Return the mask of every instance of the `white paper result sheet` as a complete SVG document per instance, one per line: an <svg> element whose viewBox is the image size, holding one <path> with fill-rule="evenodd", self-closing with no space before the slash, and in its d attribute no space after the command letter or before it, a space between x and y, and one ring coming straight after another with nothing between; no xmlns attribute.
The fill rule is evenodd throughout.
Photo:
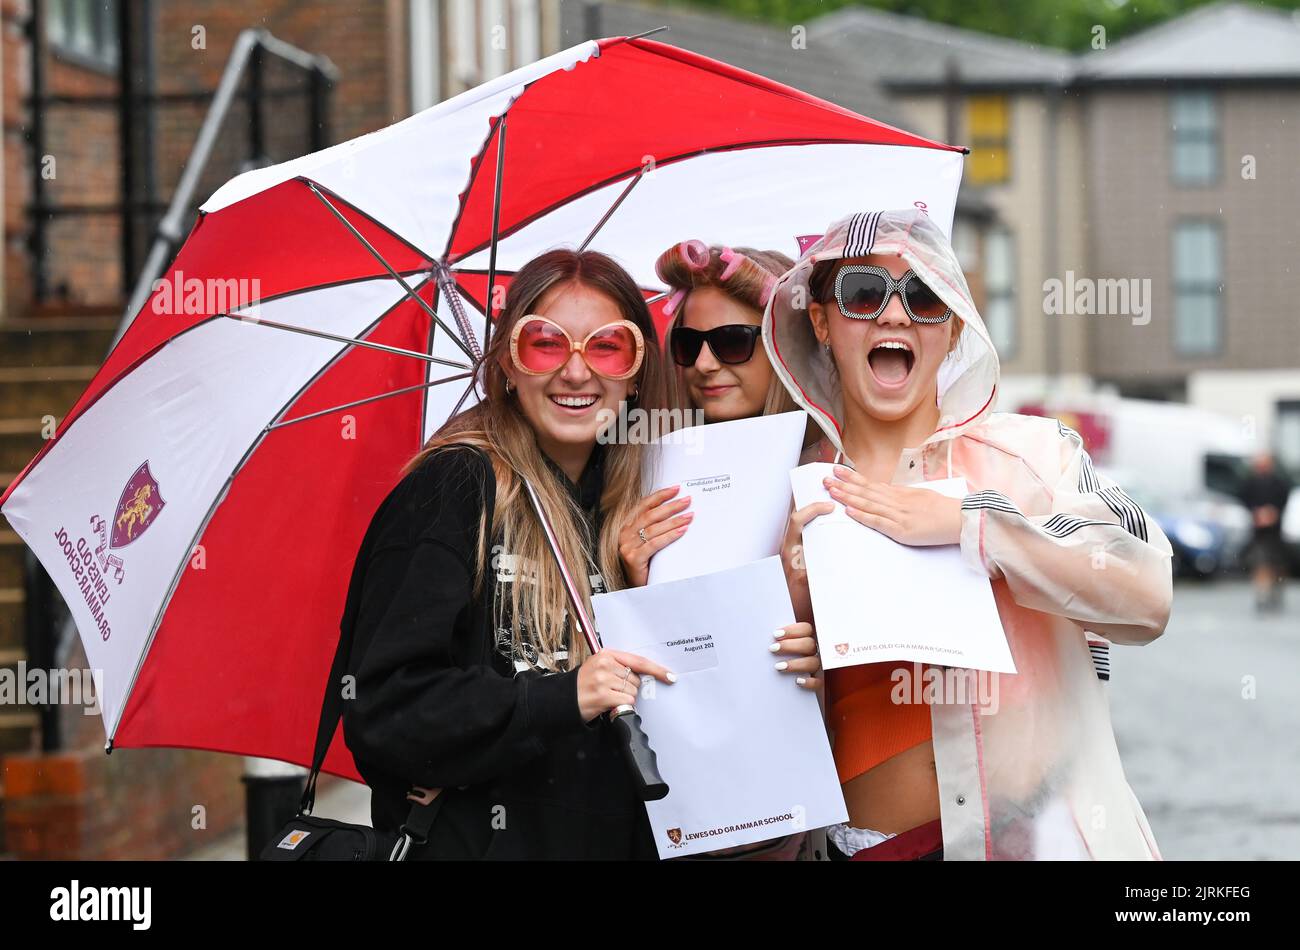
<svg viewBox="0 0 1300 950"><path fill-rule="evenodd" d="M762 841L847 820L844 801L816 694L796 686L793 675L776 671L777 655L769 651L775 630L794 621L779 556L699 577L594 596L592 601L603 646L646 656L678 674L678 682L667 685L648 679L641 687L636 706L670 792L663 800L645 804L661 859Z"/></svg>
<svg viewBox="0 0 1300 950"><path fill-rule="evenodd" d="M734 567L779 553L790 510L788 471L799 462L808 416L802 411L689 427L674 431L647 448L643 477L649 493L670 485L682 485L674 499L689 495L694 518L684 535L658 552L650 561L648 583L652 585Z"/></svg>
<svg viewBox="0 0 1300 950"><path fill-rule="evenodd" d="M1014 674L1016 670L988 578L963 563L958 545L907 546L850 519L843 506L831 498L821 482L834 471L832 463L816 462L795 468L790 474L797 509L821 500L835 503L835 512L815 519L804 527L802 543L823 669L886 661L918 662ZM955 478L914 484L958 499L968 493L965 479Z"/></svg>

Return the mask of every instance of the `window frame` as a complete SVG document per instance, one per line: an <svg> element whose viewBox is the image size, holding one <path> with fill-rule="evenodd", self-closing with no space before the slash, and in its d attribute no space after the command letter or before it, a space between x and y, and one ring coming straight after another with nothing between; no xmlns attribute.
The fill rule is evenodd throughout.
<svg viewBox="0 0 1300 950"><path fill-rule="evenodd" d="M1016 264L1016 250L1017 238L1015 232L1003 222L988 226L984 233L982 243L981 278L984 290L984 314L991 314L995 299L1010 304L1009 341L1004 347L995 337L987 318L984 322L1000 360L1010 360L1016 358L1020 350L1020 334L1017 285L1019 274ZM1003 236L1007 242L1008 278L1005 288L996 288L989 278L990 246L995 236Z"/></svg>
<svg viewBox="0 0 1300 950"><path fill-rule="evenodd" d="M992 187L1009 185L1013 180L1012 120L1013 104L1011 94L1004 92L981 92L967 94L964 100L964 118L971 156L977 154L980 149L1000 149L1003 154L1004 174L999 178L978 178L974 173L974 163L971 164L970 184L980 187ZM1002 103L1005 120L1000 137L985 137L976 133L972 115L974 103L980 100L998 100Z"/></svg>
<svg viewBox="0 0 1300 950"><path fill-rule="evenodd" d="M1226 319L1227 251L1223 224L1217 217L1203 215L1182 215L1174 218L1170 236L1170 285L1172 292L1171 344L1175 356L1182 359L1201 359L1221 357L1226 349ZM1215 236L1218 259L1219 279L1210 292L1209 284L1179 281L1178 268L1177 241L1179 232L1190 225L1208 226ZM1179 339L1180 315L1179 304L1185 293L1207 294L1218 303L1215 315L1215 347L1211 350L1189 350L1182 346Z"/></svg>
<svg viewBox="0 0 1300 950"><path fill-rule="evenodd" d="M1218 92L1210 87L1190 86L1172 90L1168 97L1169 171L1171 184L1178 188L1211 188L1220 184L1222 173L1222 111ZM1190 96L1201 96L1210 103L1212 114L1212 127L1208 130L1181 130L1176 126L1174 113L1180 98L1184 99ZM1190 144L1208 144L1212 157L1209 176L1204 178L1188 178L1180 177L1176 158L1180 145L1185 146Z"/></svg>
<svg viewBox="0 0 1300 950"><path fill-rule="evenodd" d="M120 0L48 0L44 10L44 28L46 45L50 53L59 60L83 68L106 74L116 75L120 67L120 39L117 28ZM92 50L87 50L76 46L71 38L73 34L76 11L78 5L86 5L91 12ZM54 21L56 17L61 21L61 30L56 34Z"/></svg>

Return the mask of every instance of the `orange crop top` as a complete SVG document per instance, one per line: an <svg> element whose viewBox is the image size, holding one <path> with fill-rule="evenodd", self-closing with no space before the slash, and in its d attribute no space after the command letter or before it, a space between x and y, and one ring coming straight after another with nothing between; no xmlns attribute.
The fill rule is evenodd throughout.
<svg viewBox="0 0 1300 950"><path fill-rule="evenodd" d="M840 782L845 783L892 757L931 738L931 711L927 703L895 703L891 697L892 690L906 688L906 696L911 699L917 685L912 683L917 668L910 664L881 662L834 669L826 672L828 723L833 733L833 754ZM899 684L890 678L893 671L900 668L907 671L908 678Z"/></svg>

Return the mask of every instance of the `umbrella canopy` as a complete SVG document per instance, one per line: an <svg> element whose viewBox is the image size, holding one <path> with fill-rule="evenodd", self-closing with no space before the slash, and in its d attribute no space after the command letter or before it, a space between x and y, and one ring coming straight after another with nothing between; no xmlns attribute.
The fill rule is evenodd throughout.
<svg viewBox="0 0 1300 950"><path fill-rule="evenodd" d="M91 667L104 671L100 701L109 746L199 748L308 763L355 551L375 509L397 480L400 467L455 408L475 399L468 375L489 331L487 290L547 248L584 245L617 258L654 298L662 289L652 267L660 250L687 237L798 252L797 236L815 234L848 209L922 206L946 232L951 226L964 150L916 137L732 66L649 40L620 38L584 43L485 84L385 129L290 162L240 175L211 196L174 263L52 438L0 498L3 514L42 562L73 611ZM358 778L339 733L326 759L325 770Z"/></svg>

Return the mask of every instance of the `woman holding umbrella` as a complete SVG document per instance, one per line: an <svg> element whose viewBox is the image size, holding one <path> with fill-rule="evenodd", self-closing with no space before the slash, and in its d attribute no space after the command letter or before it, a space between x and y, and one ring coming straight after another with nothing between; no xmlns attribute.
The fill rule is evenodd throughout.
<svg viewBox="0 0 1300 950"><path fill-rule="evenodd" d="M374 827L395 830L407 815L409 788L439 789L443 801L427 847L412 849L412 858L655 858L646 814L604 713L634 701L642 673L671 684L673 673L639 656L606 650L592 654L567 620L564 583L522 479L531 482L582 597L623 584L616 537L640 498L641 446L598 444L598 416L625 401L655 401L663 383L652 320L637 285L617 264L600 253L555 250L521 267L509 289L497 330L479 368L485 401L450 420L406 466L404 476L377 511L359 550L343 622L355 625L355 649L349 666L356 690L344 713L344 738L372 792Z"/></svg>

